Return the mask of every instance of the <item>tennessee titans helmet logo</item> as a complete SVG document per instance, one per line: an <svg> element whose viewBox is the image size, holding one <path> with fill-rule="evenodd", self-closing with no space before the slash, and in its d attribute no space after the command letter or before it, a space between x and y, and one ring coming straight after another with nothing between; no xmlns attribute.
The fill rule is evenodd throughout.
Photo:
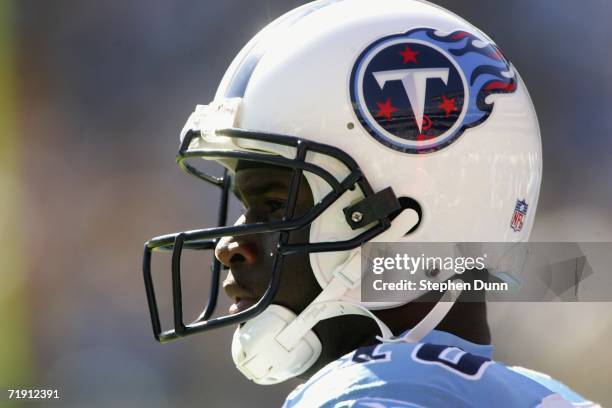
<svg viewBox="0 0 612 408"><path fill-rule="evenodd" d="M419 154L437 151L448 146L459 138L465 130L483 123L489 116L493 108L493 101L487 101L487 96L498 93L512 93L516 91L517 83L513 69L496 45L465 31L456 31L449 34L441 33L429 28L419 28L403 34L393 35L380 39L369 46L359 55L351 73L350 92L353 108L362 126L378 141L391 148L402 152Z"/></svg>

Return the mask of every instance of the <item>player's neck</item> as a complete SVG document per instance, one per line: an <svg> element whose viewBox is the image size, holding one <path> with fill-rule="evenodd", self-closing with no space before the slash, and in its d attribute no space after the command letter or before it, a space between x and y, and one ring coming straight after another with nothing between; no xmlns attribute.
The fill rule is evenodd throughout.
<svg viewBox="0 0 612 408"><path fill-rule="evenodd" d="M491 344L491 336L489 327L486 316L486 302L474 302L462 303L460 302L455 304L447 315L437 327L436 329L450 333L470 342L478 344Z"/></svg>

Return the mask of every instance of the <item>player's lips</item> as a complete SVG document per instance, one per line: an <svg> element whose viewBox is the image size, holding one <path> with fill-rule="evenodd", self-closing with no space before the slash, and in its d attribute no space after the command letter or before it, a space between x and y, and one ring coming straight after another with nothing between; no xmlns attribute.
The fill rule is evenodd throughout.
<svg viewBox="0 0 612 408"><path fill-rule="evenodd" d="M252 298L236 298L234 303L229 307L229 314L232 315L243 311L249 308L255 304L256 303L256 299Z"/></svg>
<svg viewBox="0 0 612 408"><path fill-rule="evenodd" d="M256 303L257 297L252 294L252 292L239 285L232 279L228 279L223 285L224 290L229 298L233 299L234 303L229 307L229 314L235 314L247 309Z"/></svg>

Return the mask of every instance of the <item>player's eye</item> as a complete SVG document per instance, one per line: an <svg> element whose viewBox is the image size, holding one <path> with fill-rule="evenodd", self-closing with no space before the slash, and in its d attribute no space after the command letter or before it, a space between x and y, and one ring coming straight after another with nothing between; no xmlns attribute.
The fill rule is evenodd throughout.
<svg viewBox="0 0 612 408"><path fill-rule="evenodd" d="M286 204L285 200L273 199L269 199L265 201L265 205L267 206L270 213L273 213L277 211L284 210Z"/></svg>

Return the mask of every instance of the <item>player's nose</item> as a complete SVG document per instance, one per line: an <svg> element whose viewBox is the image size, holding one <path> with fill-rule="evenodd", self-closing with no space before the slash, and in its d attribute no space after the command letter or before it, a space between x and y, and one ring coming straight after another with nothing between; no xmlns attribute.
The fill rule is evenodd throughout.
<svg viewBox="0 0 612 408"><path fill-rule="evenodd" d="M253 242L243 239L235 239L232 237L223 237L218 242L215 249L215 256L225 267L230 268L238 264L254 264L256 260L256 248Z"/></svg>

